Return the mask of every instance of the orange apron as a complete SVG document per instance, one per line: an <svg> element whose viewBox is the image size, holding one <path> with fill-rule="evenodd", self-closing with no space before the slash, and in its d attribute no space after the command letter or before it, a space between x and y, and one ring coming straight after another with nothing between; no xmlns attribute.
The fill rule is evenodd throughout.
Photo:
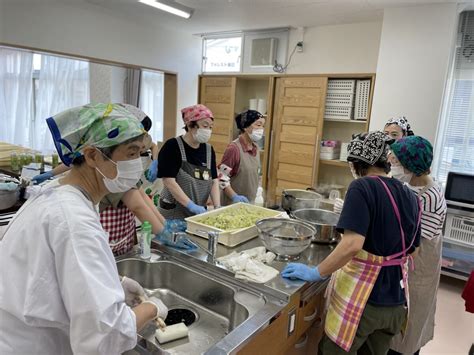
<svg viewBox="0 0 474 355"><path fill-rule="evenodd" d="M329 305L325 323L325 333L336 344L346 351L350 350L356 334L363 311L382 267L398 265L401 269L402 273L401 285L404 290L408 308L409 306L408 273L408 268L411 263L411 256L407 254L414 242L421 220L421 206L419 210L417 228L411 242L407 248L401 221L400 213L392 194L384 181L378 177L374 177L383 185L391 202L401 231L402 251L386 257L372 254L364 250L360 250L355 257L333 275L328 290Z"/></svg>

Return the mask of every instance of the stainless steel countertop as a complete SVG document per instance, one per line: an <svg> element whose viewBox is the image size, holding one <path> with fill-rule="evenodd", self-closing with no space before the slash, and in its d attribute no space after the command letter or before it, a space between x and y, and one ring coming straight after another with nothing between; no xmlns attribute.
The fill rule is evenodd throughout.
<svg viewBox="0 0 474 355"><path fill-rule="evenodd" d="M187 235L191 240L204 248L188 252L164 246L154 241L152 243L153 248L170 256L187 265L218 275L226 276L242 287L247 287L267 298L267 303L262 310L231 332L220 341L209 349L205 354L210 355L219 355L236 353L241 348L254 336L268 325L271 321L288 303L292 295L299 291L315 294L323 290L327 281L312 283L296 280L291 280L283 278L279 275L265 284L259 284L235 279L234 274L220 266L207 261L209 255L203 250L207 250L207 239L195 236ZM305 263L311 265L317 265L331 252L334 246L312 243L301 255L297 262ZM217 257L225 256L233 252L238 252L263 245L258 236L233 248L218 244ZM273 261L269 265L280 271L286 266L287 262Z"/></svg>
<svg viewBox="0 0 474 355"><path fill-rule="evenodd" d="M304 281L296 280L292 280L284 278L279 275L265 284L254 284L259 286L279 298L287 300L306 285L311 284ZM311 245L304 251L296 262L298 262L316 266L327 257L334 248L336 244L330 245L311 243ZM225 256L233 252L238 252L263 245L258 236L235 247L229 247L219 244L217 250L217 257ZM185 254L206 263L210 268L219 266L207 263L207 254L202 250L198 249L194 251L187 252L172 248L160 246L158 247L173 255L181 254ZM207 239L192 235L187 235L191 240L207 250ZM274 261L268 265L280 271L286 266L288 262ZM155 242L152 247L157 247ZM320 282L321 286L326 282Z"/></svg>

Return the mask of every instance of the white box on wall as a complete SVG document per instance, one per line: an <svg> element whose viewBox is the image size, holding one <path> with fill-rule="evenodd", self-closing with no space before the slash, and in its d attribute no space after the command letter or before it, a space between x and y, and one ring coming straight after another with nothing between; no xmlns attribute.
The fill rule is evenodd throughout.
<svg viewBox="0 0 474 355"><path fill-rule="evenodd" d="M258 38L252 40L251 51L250 55L251 59L250 64L252 68L273 67L276 57L276 53L278 46L278 38Z"/></svg>
<svg viewBox="0 0 474 355"><path fill-rule="evenodd" d="M281 64L286 65L289 34L289 29L283 29L280 31L270 32L265 32L245 33L243 37L244 41L243 46L243 58L242 73L250 74L253 73L274 73L273 68L274 60ZM262 66L252 65L252 47L253 43L257 44L265 39L262 44L266 47L273 45L272 51L274 51L273 62L271 65L264 65ZM254 40L258 40L255 43Z"/></svg>

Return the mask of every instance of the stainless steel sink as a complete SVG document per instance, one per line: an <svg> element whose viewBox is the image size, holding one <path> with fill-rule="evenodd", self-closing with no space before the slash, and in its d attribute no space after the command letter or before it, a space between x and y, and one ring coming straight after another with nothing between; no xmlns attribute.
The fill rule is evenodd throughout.
<svg viewBox="0 0 474 355"><path fill-rule="evenodd" d="M122 259L117 261L119 274L133 278L143 286L148 296L157 296L167 305L170 310L178 308L190 310L195 316L195 321L189 325L189 337L160 345L154 337L155 326L149 326L140 332L140 338L141 347L147 349L149 353L194 354L204 353L265 306L266 298L256 292L246 290L217 278L210 274L205 273L162 256L154 255L151 261L146 261L136 257Z"/></svg>

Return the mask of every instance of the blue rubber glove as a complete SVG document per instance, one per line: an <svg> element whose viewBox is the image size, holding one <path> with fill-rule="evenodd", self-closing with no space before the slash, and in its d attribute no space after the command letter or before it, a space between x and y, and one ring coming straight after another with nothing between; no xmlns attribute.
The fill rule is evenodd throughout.
<svg viewBox="0 0 474 355"><path fill-rule="evenodd" d="M53 177L54 176L52 172L53 171L49 171L35 176L30 180L35 184L40 184L45 181Z"/></svg>
<svg viewBox="0 0 474 355"><path fill-rule="evenodd" d="M165 220L164 230L166 230L172 232L185 232L187 228L187 224L185 220L177 219L169 219Z"/></svg>
<svg viewBox="0 0 474 355"><path fill-rule="evenodd" d="M154 182L157 178L158 172L158 160L153 160L148 169L146 170L145 175L146 179L150 182Z"/></svg>
<svg viewBox="0 0 474 355"><path fill-rule="evenodd" d="M197 249L197 246L193 243L186 237L183 235L178 235L176 242L173 242L172 239L173 233L170 232L165 230L161 233L157 235L156 234L155 240L159 241L162 244L166 246L184 250L189 251L191 251Z"/></svg>
<svg viewBox="0 0 474 355"><path fill-rule="evenodd" d="M235 203L241 202L245 203L249 203L249 201L246 196L235 194L232 198L232 202Z"/></svg>
<svg viewBox="0 0 474 355"><path fill-rule="evenodd" d="M196 215L204 213L207 211L205 207L195 204L194 202L190 200L186 207L190 212Z"/></svg>
<svg viewBox="0 0 474 355"><path fill-rule="evenodd" d="M318 267L310 267L304 264L300 263L289 263L281 273L282 277L289 278L295 278L306 281L314 282L326 279L321 276L319 272Z"/></svg>

